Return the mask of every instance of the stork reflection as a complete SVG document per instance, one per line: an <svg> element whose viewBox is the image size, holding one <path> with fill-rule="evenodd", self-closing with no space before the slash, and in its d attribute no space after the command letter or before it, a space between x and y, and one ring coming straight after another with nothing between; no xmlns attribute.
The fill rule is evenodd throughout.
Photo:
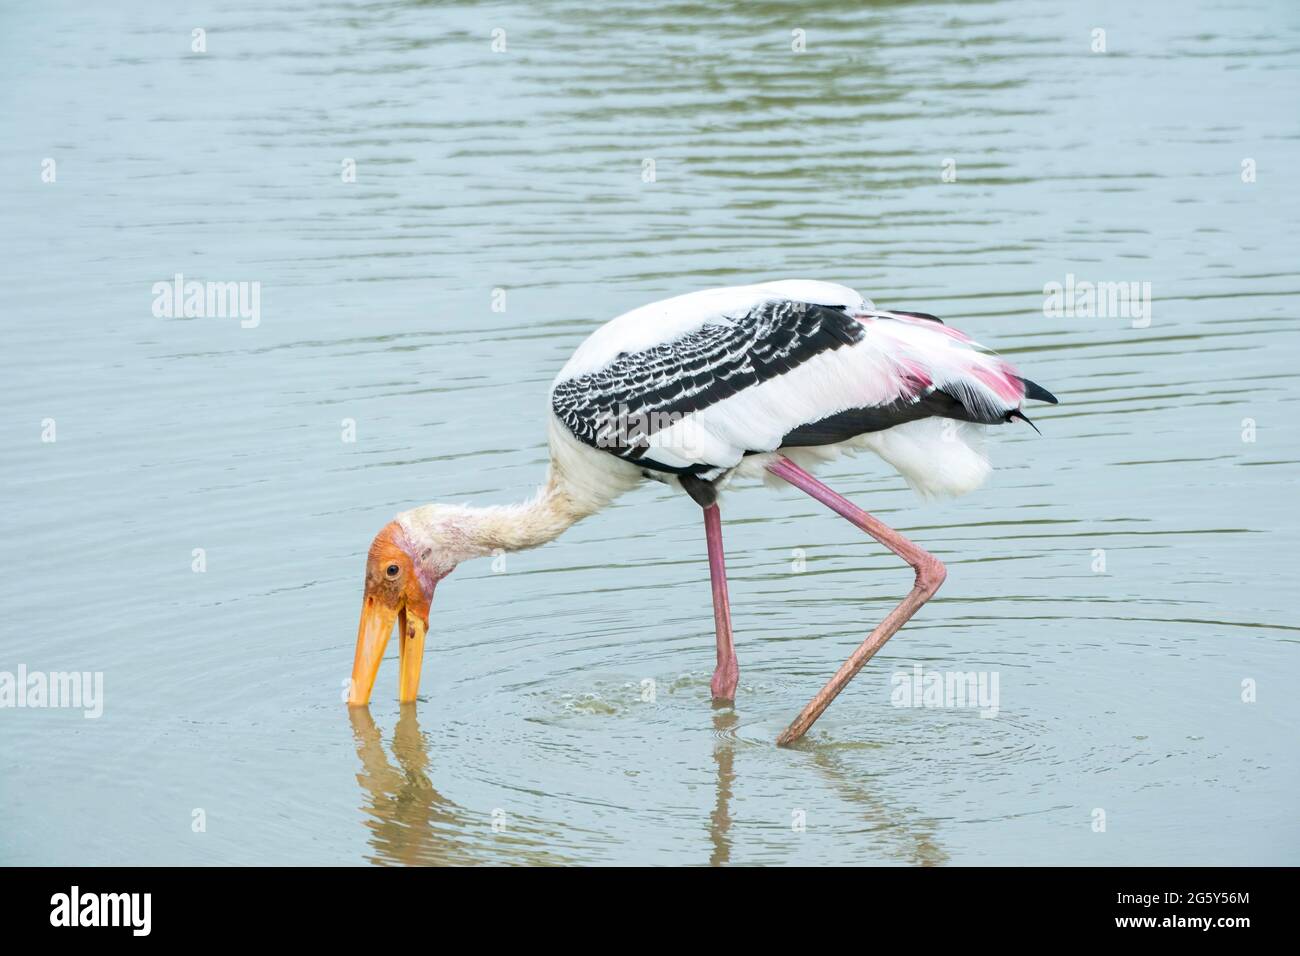
<svg viewBox="0 0 1300 956"><path fill-rule="evenodd" d="M366 859L378 865L562 864L571 862L554 849L559 840L554 828L524 814L511 814L509 832L493 828L491 810L468 810L442 795L433 785L430 774L437 774L435 743L421 730L414 703L402 705L389 748L396 766L385 751L380 731L366 706L348 708L361 770L356 777L364 796L361 806L373 853Z"/></svg>
<svg viewBox="0 0 1300 956"><path fill-rule="evenodd" d="M437 791L427 775L430 763L428 741L420 728L414 704L402 705L390 747L398 766L393 766L384 750L381 734L367 707L348 708L361 769L356 778L367 801L362 804L373 854L368 860L379 865L416 865L465 864L480 862L462 837L470 824L464 811Z"/></svg>
<svg viewBox="0 0 1300 956"><path fill-rule="evenodd" d="M791 749L805 754L810 758L803 766L821 776L850 808L850 816L835 823L855 834L851 839L862 840L860 822L866 823L870 841L863 844L859 863L898 862L919 866L941 865L948 862L949 856L936 840L937 820L924 818L910 809L891 805L873 787L875 782L860 777L844 765L834 746L804 740ZM732 801L737 784L735 760L738 742L735 731L740 722L738 714L729 709L713 716L713 728L716 738L712 754L715 766L715 801L709 816L708 834L711 846L708 862L712 867L731 864L734 843ZM746 752L759 764L774 752L764 747L747 747ZM742 819L740 850L745 851L744 828ZM761 775L761 769L756 769L753 775ZM775 753L789 754L789 750Z"/></svg>

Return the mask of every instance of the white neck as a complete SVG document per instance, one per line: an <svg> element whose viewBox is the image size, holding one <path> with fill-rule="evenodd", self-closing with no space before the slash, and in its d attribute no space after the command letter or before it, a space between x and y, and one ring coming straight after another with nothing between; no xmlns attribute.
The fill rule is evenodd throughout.
<svg viewBox="0 0 1300 956"><path fill-rule="evenodd" d="M397 519L423 557L436 573L445 574L463 560L538 547L556 538L576 522L596 510L575 502L552 471L546 484L528 501L512 505L480 507L428 504L399 515Z"/></svg>

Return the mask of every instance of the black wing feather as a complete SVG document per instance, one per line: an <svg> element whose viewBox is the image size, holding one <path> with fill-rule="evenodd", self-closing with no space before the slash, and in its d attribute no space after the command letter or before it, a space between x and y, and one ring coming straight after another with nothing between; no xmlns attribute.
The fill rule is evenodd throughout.
<svg viewBox="0 0 1300 956"><path fill-rule="evenodd" d="M602 370L559 382L552 391L552 408L573 434L584 443L661 470L676 471L642 458L648 446L647 438L661 425L705 408L760 383L786 373L819 354L859 342L865 334L862 324L839 307L779 300L756 308L739 319L707 324L675 340L640 352L621 354ZM714 466L700 465L705 472Z"/></svg>

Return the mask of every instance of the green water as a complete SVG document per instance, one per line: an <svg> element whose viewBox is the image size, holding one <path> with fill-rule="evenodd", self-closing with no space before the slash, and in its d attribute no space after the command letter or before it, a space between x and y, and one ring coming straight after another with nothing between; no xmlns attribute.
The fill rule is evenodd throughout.
<svg viewBox="0 0 1300 956"><path fill-rule="evenodd" d="M1300 13L1291 2L1063 5L1015 2L947 4L219 2L205 4L25 3L0 12L2 315L0 670L102 672L103 716L72 709L0 708L0 863L869 863L1298 863L1297 411ZM712 618L702 524L689 499L648 485L542 550L464 566L437 591L419 704L398 710L395 660L385 662L369 712L345 708L366 545L393 513L426 500L484 503L523 499L544 474L546 389L571 350L599 323L642 302L706 286L794 275L842 281L885 305L931 311L1006 354L1063 402L991 437L995 478L965 500L924 504L874 457L835 462L822 478L944 559L950 575L938 597L876 656L797 749L775 749L773 738L911 583L908 570L847 524L791 490L743 488L724 505L741 683L735 710L711 708ZM260 320L155 317L152 285L174 277L260 283ZM1044 315L1044 288L1065 279L1150 282L1152 319ZM997 716L969 707L893 707L892 677L924 670L998 675Z"/></svg>

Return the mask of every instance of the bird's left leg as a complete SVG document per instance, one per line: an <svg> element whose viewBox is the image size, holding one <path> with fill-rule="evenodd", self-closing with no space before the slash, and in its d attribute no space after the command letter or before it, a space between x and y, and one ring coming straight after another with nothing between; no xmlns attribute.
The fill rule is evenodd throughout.
<svg viewBox="0 0 1300 956"><path fill-rule="evenodd" d="M723 701L733 701L739 677L739 669L733 643L719 508L715 503L703 508L713 597L717 648L717 664L711 683L713 699Z"/></svg>
<svg viewBox="0 0 1300 956"><path fill-rule="evenodd" d="M846 685L891 636L936 592L946 578L946 569L938 559L828 487L787 458L779 457L767 465L768 470L813 497L870 535L908 563L915 571L915 583L910 592L868 636L836 673L778 738L777 745L786 745L802 737Z"/></svg>

